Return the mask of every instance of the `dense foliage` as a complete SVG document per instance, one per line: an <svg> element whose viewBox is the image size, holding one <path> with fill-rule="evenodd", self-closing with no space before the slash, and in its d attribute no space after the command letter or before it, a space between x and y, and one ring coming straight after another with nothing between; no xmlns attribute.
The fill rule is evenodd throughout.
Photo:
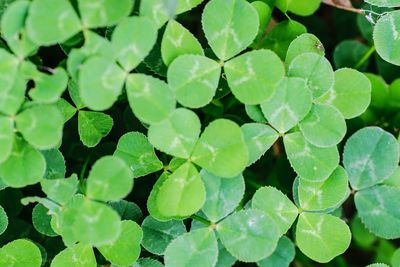
<svg viewBox="0 0 400 267"><path fill-rule="evenodd" d="M1 0L0 5L1 22L0 63L0 246L0 267L89 267L102 266L169 267L290 266L400 266L400 180L398 135L400 127L400 13L400 0L369 0L352 2L348 0L271 0L257 1L233 0Z"/></svg>

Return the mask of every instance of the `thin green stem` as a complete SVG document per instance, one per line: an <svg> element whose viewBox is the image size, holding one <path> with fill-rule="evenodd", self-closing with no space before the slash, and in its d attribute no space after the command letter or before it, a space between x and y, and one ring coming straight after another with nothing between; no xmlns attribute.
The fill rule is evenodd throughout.
<svg viewBox="0 0 400 267"><path fill-rule="evenodd" d="M370 47L370 48L356 64L354 67L355 69L359 69L370 57L376 50L376 49L374 45Z"/></svg>
<svg viewBox="0 0 400 267"><path fill-rule="evenodd" d="M200 222L208 226L213 225L211 224L213 223L208 220L200 216L193 214L195 215L190 216L192 217L189 217Z"/></svg>

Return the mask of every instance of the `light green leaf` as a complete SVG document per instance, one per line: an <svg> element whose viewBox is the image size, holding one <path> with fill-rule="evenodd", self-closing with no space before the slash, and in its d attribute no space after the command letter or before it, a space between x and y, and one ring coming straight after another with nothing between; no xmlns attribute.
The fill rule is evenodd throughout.
<svg viewBox="0 0 400 267"><path fill-rule="evenodd" d="M81 242L70 247L68 247L55 256L51 263L51 267L95 267L97 266L96 259L93 250L91 246L82 244Z"/></svg>
<svg viewBox="0 0 400 267"><path fill-rule="evenodd" d="M358 191L355 195L355 204L359 215L363 223L369 231L378 236L387 239L394 239L400 237L400 230L398 226L400 222L400 210L396 208L400 200L400 189L384 185L382 186L375 186Z"/></svg>
<svg viewBox="0 0 400 267"><path fill-rule="evenodd" d="M2 206L0 206L0 235L4 233L4 232L7 228L8 224L8 218L7 214Z"/></svg>
<svg viewBox="0 0 400 267"><path fill-rule="evenodd" d="M347 140L344 150L343 159L344 166L348 173L351 186L355 189L363 189L377 184L390 177L390 176L396 169L399 163L399 145L394 136L378 127L367 127L358 131Z"/></svg>
<svg viewBox="0 0 400 267"><path fill-rule="evenodd" d="M75 114L77 110L74 106L73 106L67 101L63 98L60 98L55 104L62 114L64 119L64 124L72 118Z"/></svg>
<svg viewBox="0 0 400 267"><path fill-rule="evenodd" d="M311 110L305 118L299 123L300 129L304 137L309 143L318 147L331 147L338 144L344 137L346 133L347 128L345 120L342 114L334 106L326 105L314 104Z"/></svg>
<svg viewBox="0 0 400 267"><path fill-rule="evenodd" d="M10 115L15 115L19 109L25 98L25 94L26 84L25 80L21 76L21 74L18 59L13 56L3 49L0 49L0 108L0 112Z"/></svg>
<svg viewBox="0 0 400 267"><path fill-rule="evenodd" d="M308 87L312 91L314 98L318 98L329 90L333 86L334 82L334 73L332 67L327 59L323 56L313 53L308 52L301 54L293 59L290 64L288 68L288 76L293 77L297 77L305 79Z"/></svg>
<svg viewBox="0 0 400 267"><path fill-rule="evenodd" d="M165 267L204 267L213 266L216 264L218 256L218 244L213 230L208 228L201 228L182 235L172 241L165 250Z"/></svg>
<svg viewBox="0 0 400 267"><path fill-rule="evenodd" d="M377 51L381 58L382 58L386 61L396 65L400 65L400 43L399 39L400 29L400 11L391 11L393 12L388 12L384 15L381 16L375 25L373 33L373 40Z"/></svg>
<svg viewBox="0 0 400 267"><path fill-rule="evenodd" d="M153 254L160 255L164 254L165 250L172 240L185 233L186 233L186 228L182 221L176 220L172 220L164 222L159 221L150 216L149 216L144 219L141 226L143 231L143 239L142 244L144 248L148 251Z"/></svg>
<svg viewBox="0 0 400 267"><path fill-rule="evenodd" d="M319 99L317 101L321 103L331 104L337 108L347 120L358 116L365 112L371 101L371 84L365 75L355 70L346 68L335 71L335 80L334 87Z"/></svg>
<svg viewBox="0 0 400 267"><path fill-rule="evenodd" d="M205 185L206 191L206 200L202 208L202 212L207 216L207 218L213 222L217 222L225 217L233 211L238 206L244 195L245 187L244 179L242 175L239 175L230 179L227 179L216 176L204 170L203 169L200 173L202 179Z"/></svg>
<svg viewBox="0 0 400 267"><path fill-rule="evenodd" d="M174 17L174 16L176 12L177 2L179 0L147 0L140 3L140 15L143 16L150 18L157 26L159 29L163 26L165 22Z"/></svg>
<svg viewBox="0 0 400 267"><path fill-rule="evenodd" d="M345 252L350 245L351 237L351 233L349 228L344 221L337 217L329 214L307 213L300 214L296 229L296 243L299 248L305 255L313 260L321 263L325 263L330 261L337 256Z"/></svg>
<svg viewBox="0 0 400 267"><path fill-rule="evenodd" d="M323 45L319 39L314 35L309 33L304 33L299 36L291 42L287 51L286 58L285 62L286 66L289 66L293 59L299 55L301 54L310 52L318 54L322 56L326 55L325 54L325 49Z"/></svg>
<svg viewBox="0 0 400 267"><path fill-rule="evenodd" d="M248 153L247 148L241 128L235 123L226 119L217 119L208 125L200 137L194 149L192 156L192 161L216 176L225 177L234 177L241 173L246 167L248 160Z"/></svg>
<svg viewBox="0 0 400 267"><path fill-rule="evenodd" d="M182 158L189 158L200 134L201 123L196 113L188 109L182 108L178 108L172 112L168 118L156 124L151 124L148 130L148 138L150 143L159 150L171 155Z"/></svg>
<svg viewBox="0 0 400 267"><path fill-rule="evenodd" d="M28 240L24 239L17 239L3 246L0 250L0 266L15 267L40 267L42 263L42 258L41 253L38 247L32 242Z"/></svg>
<svg viewBox="0 0 400 267"><path fill-rule="evenodd" d="M316 182L319 181L323 181L328 178L337 167L339 163L339 155L337 147L333 146L334 147L320 148L315 146L307 142L301 133L297 132L285 135L284 139L284 144L288 159L292 167L301 178Z"/></svg>
<svg viewBox="0 0 400 267"><path fill-rule="evenodd" d="M54 232L54 231L51 226L50 222L51 220L51 216L49 215L49 211L46 207L39 203L33 208L32 213L32 224L35 229L40 233L46 236L48 236L53 237L59 235Z"/></svg>
<svg viewBox="0 0 400 267"><path fill-rule="evenodd" d="M399 0L365 0L365 2L375 6L382 7L399 7L400 5L400 4Z"/></svg>
<svg viewBox="0 0 400 267"><path fill-rule="evenodd" d="M203 56L195 55L183 55L175 59L169 67L167 72L168 82L172 90L175 92L177 101L184 106L192 108L196 108L203 107L212 101L217 89L221 72L221 66L215 61ZM196 98L192 96L196 94Z"/></svg>
<svg viewBox="0 0 400 267"><path fill-rule="evenodd" d="M167 118L175 108L176 104L175 98L173 93L169 86L163 81L148 75L140 74L132 74L128 76L126 86L127 93L130 106L134 114L141 120L146 123L157 123Z"/></svg>
<svg viewBox="0 0 400 267"><path fill-rule="evenodd" d="M289 11L297 15L304 16L308 16L314 13L319 7L321 3L321 0L308 0L305 2L297 0L277 0L276 6L285 14L288 10Z"/></svg>
<svg viewBox="0 0 400 267"><path fill-rule="evenodd" d="M132 190L133 184L133 180L131 176L131 172L127 164L123 160L116 156L104 156L95 162L90 171L87 181L87 186L86 193L89 198L104 201L115 201L125 197Z"/></svg>
<svg viewBox="0 0 400 267"><path fill-rule="evenodd" d="M29 55L38 48L30 39L26 34L25 23L26 18L30 5L30 1L24 1L16 1L10 4L5 11L1 18L1 33L2 37L6 40L8 45L13 52L20 57L23 58Z"/></svg>
<svg viewBox="0 0 400 267"><path fill-rule="evenodd" d="M79 75L79 80L78 84L80 92L81 99L86 106L93 110L99 111L100 110L105 110L111 107L121 93L126 76L126 73L115 63L104 57L94 56L88 59L81 65Z"/></svg>
<svg viewBox="0 0 400 267"><path fill-rule="evenodd" d="M125 161L129 166L133 173L133 177L140 177L157 171L163 168L163 164L158 158L154 151L154 149L147 139L147 137L141 133L137 132L130 132L123 135L119 140L114 155L119 157Z"/></svg>
<svg viewBox="0 0 400 267"><path fill-rule="evenodd" d="M81 30L81 24L79 18L70 2L67 0L60 0L56 1L52 0L33 0L31 3L26 21L26 28L28 36L35 44L47 46L58 43L62 43L77 33Z"/></svg>
<svg viewBox="0 0 400 267"><path fill-rule="evenodd" d="M83 28L96 28L100 27L111 26L119 22L123 18L128 16L132 10L134 1L130 0L78 0L78 4L79 10L82 20Z"/></svg>
<svg viewBox="0 0 400 267"><path fill-rule="evenodd" d="M15 138L13 145L11 154L6 161L0 163L0 176L4 182L7 186L19 188L39 182L45 174L46 166L46 162L44 156L38 151L33 147L21 138Z"/></svg>
<svg viewBox="0 0 400 267"><path fill-rule="evenodd" d="M162 58L164 62L167 66L171 64L176 58L182 55L189 54L204 56L204 53L201 45L194 35L190 34L192 33L184 27L178 22L174 20L170 20L167 25L162 39L161 46L161 52Z"/></svg>
<svg viewBox="0 0 400 267"><path fill-rule="evenodd" d="M261 123L266 123L267 121L264 116L260 107L260 105L245 105L245 109L247 116L253 120L253 121Z"/></svg>
<svg viewBox="0 0 400 267"><path fill-rule="evenodd" d="M157 27L149 18L133 16L125 19L120 22L115 29L112 36L112 45L115 51L118 61L125 70L129 72L138 66L141 61L150 53L157 39ZM117 6L121 5L119 1Z"/></svg>
<svg viewBox="0 0 400 267"><path fill-rule="evenodd" d="M268 257L262 260L257 262L258 267L289 267L290 263L294 260L296 252L295 247L293 243L288 237L284 236L282 236L279 240L277 247L273 253Z"/></svg>
<svg viewBox="0 0 400 267"><path fill-rule="evenodd" d="M152 258L141 258L131 267L164 267L164 265L158 261Z"/></svg>
<svg viewBox="0 0 400 267"><path fill-rule="evenodd" d="M253 105L259 104L269 99L273 94L277 85L281 82L285 74L284 65L278 56L272 51L262 49L264 50L255 50L239 56L229 61L224 65L224 69L230 89L235 96L241 103Z"/></svg>
<svg viewBox="0 0 400 267"><path fill-rule="evenodd" d="M400 248L398 248L394 253L392 256L391 261L391 265L394 266L399 266L400 264Z"/></svg>
<svg viewBox="0 0 400 267"><path fill-rule="evenodd" d="M34 106L27 108L16 116L16 127L30 144L39 149L48 149L56 147L61 142L64 123L64 119L60 110L54 105L34 105Z"/></svg>
<svg viewBox="0 0 400 267"><path fill-rule="evenodd" d="M303 210L312 211L323 211L328 209L332 209L338 206L344 202L349 195L350 191L348 185L348 177L346 172L340 165L325 181L319 182L314 182L308 181L304 179L299 178L299 184L298 191L300 206Z"/></svg>
<svg viewBox="0 0 400 267"><path fill-rule="evenodd" d="M247 146L249 157L248 162L248 166L252 164L258 160L276 141L280 135L276 131L269 126L261 123L246 123L241 126L244 136L245 142Z"/></svg>
<svg viewBox="0 0 400 267"><path fill-rule="evenodd" d="M197 6L205 0L179 0L177 1L178 3L176 9L176 13L179 14L190 10Z"/></svg>
<svg viewBox="0 0 400 267"><path fill-rule="evenodd" d="M309 112L312 106L312 95L305 82L305 80L298 78L288 77L290 78L285 78L279 83L270 99L261 104L261 109L270 124L281 133L285 133L286 132L298 124Z"/></svg>
<svg viewBox="0 0 400 267"><path fill-rule="evenodd" d="M210 46L219 59L224 61L229 59L238 54L248 47L253 41L258 33L259 21L257 12L251 4L244 0L212 0L205 6L202 16L202 24L204 32Z"/></svg>
<svg viewBox="0 0 400 267"><path fill-rule="evenodd" d="M55 179L43 179L41 182L41 186L43 191L47 196L49 198L62 205L67 204L72 199L76 192L78 188L78 184L79 184L77 175L73 173L69 178Z"/></svg>
<svg viewBox="0 0 400 267"><path fill-rule="evenodd" d="M237 262L236 258L231 255L225 248L222 244L220 240L218 240L218 250L219 248L218 255L218 260L215 266L216 267L230 267L235 264L236 260Z"/></svg>
<svg viewBox="0 0 400 267"><path fill-rule="evenodd" d="M158 210L163 216L170 217L187 217L197 212L204 204L206 196L205 188L201 178L196 168L191 163L187 162L181 166L166 179L159 189L156 199Z"/></svg>
<svg viewBox="0 0 400 267"><path fill-rule="evenodd" d="M377 239L377 237L368 230L361 221L361 220L357 214L352 218L351 225L350 224L352 234L352 238L355 244L361 247L362 248L368 248L372 246L373 246L373 244Z"/></svg>
<svg viewBox="0 0 400 267"><path fill-rule="evenodd" d="M12 119L8 117L4 116L0 116L0 163L5 161L11 155L14 139L14 123Z"/></svg>
<svg viewBox="0 0 400 267"><path fill-rule="evenodd" d="M116 241L120 235L121 231L121 222L118 213L108 206L99 202L93 201L81 195L76 195L70 203L65 206L58 220L59 228L61 236L68 247L77 241L97 247L105 245L109 245Z"/></svg>
<svg viewBox="0 0 400 267"><path fill-rule="evenodd" d="M113 126L113 121L112 117L108 115L101 112L83 111L78 111L78 130L80 139L85 146L90 147L94 147L100 142L102 138L108 135L111 130Z"/></svg>
<svg viewBox="0 0 400 267"><path fill-rule="evenodd" d="M42 103L53 103L57 101L61 96L64 91L67 87L68 81L68 75L63 68L56 68L52 74L53 75L49 75L44 73L38 72L38 75L34 79L35 87L29 91L29 95L35 102Z"/></svg>
<svg viewBox="0 0 400 267"><path fill-rule="evenodd" d="M248 209L237 212L229 216L217 225L216 229L222 243L231 254L240 261L247 262L255 262L271 255L277 246L278 241L281 234L274 220L267 214L259 210Z"/></svg>
<svg viewBox="0 0 400 267"><path fill-rule="evenodd" d="M298 213L298 209L292 202L289 198L280 191L273 187L262 187L256 191L252 198L251 205L253 209L261 210L272 218L278 228L281 235L285 234L290 228L297 217Z"/></svg>
<svg viewBox="0 0 400 267"><path fill-rule="evenodd" d="M157 220L162 221L168 221L172 219L172 218L162 215L159 210L158 207L157 199L160 188L163 184L169 177L167 172L163 172L157 180L153 187L153 188L147 200L147 208L149 212L150 215ZM181 219L179 216L177 219Z"/></svg>
<svg viewBox="0 0 400 267"><path fill-rule="evenodd" d="M119 266L129 266L135 263L139 257L141 249L140 244L142 240L143 234L142 230L137 223L132 221L127 220L122 222L122 226L121 233L116 241L115 240L112 244L98 247L99 250L104 257L113 264Z"/></svg>

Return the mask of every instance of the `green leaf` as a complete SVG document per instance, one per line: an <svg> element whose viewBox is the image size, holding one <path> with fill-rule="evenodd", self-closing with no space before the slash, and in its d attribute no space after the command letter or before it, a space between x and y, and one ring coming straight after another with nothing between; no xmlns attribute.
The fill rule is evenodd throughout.
<svg viewBox="0 0 400 267"><path fill-rule="evenodd" d="M204 204L206 196L205 188L197 169L191 163L187 162L181 166L166 179L160 187L158 192L156 201L159 212L164 216L169 217L187 217L197 212Z"/></svg>
<svg viewBox="0 0 400 267"><path fill-rule="evenodd" d="M301 178L316 182L319 181L323 181L328 178L337 167L339 163L339 155L337 147L320 148L308 143L301 133L296 132L285 135L284 139L284 146L290 163L292 167Z"/></svg>
<svg viewBox="0 0 400 267"><path fill-rule="evenodd" d="M16 116L16 127L30 144L39 149L48 149L56 147L61 142L64 123L64 119L62 114L58 108L54 105L34 105L34 106L27 108Z"/></svg>
<svg viewBox="0 0 400 267"><path fill-rule="evenodd" d="M370 59L368 58L361 64L358 66L358 62L362 59L364 55L369 54L372 48L365 44L357 40L345 40L337 44L333 53L333 60L335 68L338 69L347 67L350 68L357 67L358 70L362 71L366 71L370 63Z"/></svg>
<svg viewBox="0 0 400 267"><path fill-rule="evenodd" d="M178 22L174 20L170 20L167 25L162 39L161 46L161 54L163 61L167 66L171 64L176 58L182 55L188 54L204 56L204 53L201 45L194 35L191 34L189 30L188 30Z"/></svg>
<svg viewBox="0 0 400 267"><path fill-rule="evenodd" d="M139 206L136 204L132 202L124 200L121 200L113 202L108 202L108 205L112 207L115 211L117 211L120 216L122 220L131 220L136 222L140 222L143 218L143 214Z"/></svg>
<svg viewBox="0 0 400 267"><path fill-rule="evenodd" d="M178 3L176 9L176 13L179 14L190 10L197 6L205 0L179 0L177 1Z"/></svg>
<svg viewBox="0 0 400 267"><path fill-rule="evenodd" d="M50 223L51 219L51 217L49 214L49 210L41 204L38 204L33 208L32 213L32 223L34 228L40 233L46 236L48 236L52 237L57 236L57 235L52 228Z"/></svg>
<svg viewBox="0 0 400 267"><path fill-rule="evenodd" d="M8 224L8 218L7 214L2 206L0 206L0 235L4 233L7 228Z"/></svg>
<svg viewBox="0 0 400 267"><path fill-rule="evenodd" d="M65 243L68 247L77 241L97 247L105 245L109 245L116 241L120 235L121 231L121 222L118 213L108 206L104 204L91 200L80 195L76 195L68 205L64 207L59 219L59 229Z"/></svg>
<svg viewBox="0 0 400 267"><path fill-rule="evenodd" d="M208 228L201 228L182 235L172 241L165 250L165 256L164 258L166 267L198 267L213 266L216 264L218 256L218 244L213 230Z"/></svg>
<svg viewBox="0 0 400 267"><path fill-rule="evenodd" d="M396 65L400 65L399 35L400 33L400 11L391 11L393 12L388 12L384 15L381 16L375 25L373 33L373 40L377 51L381 58L390 63Z"/></svg>
<svg viewBox="0 0 400 267"><path fill-rule="evenodd" d="M274 93L270 99L261 104L261 109L270 124L281 133L285 133L286 132L298 124L309 112L312 106L312 95L305 82L303 79L290 77L282 80L276 88Z"/></svg>
<svg viewBox="0 0 400 267"><path fill-rule="evenodd" d="M114 155L119 157L125 161L129 166L133 173L133 177L139 177L144 176L157 171L163 168L163 164L158 158L154 151L154 149L147 139L147 137L141 133L137 132L130 132L125 134L119 139L117 147L114 153Z"/></svg>
<svg viewBox="0 0 400 267"><path fill-rule="evenodd" d="M287 196L277 189L273 187L262 187L257 190L253 196L251 204L252 208L262 211L272 218L278 228L281 235L285 234L290 228L297 217L298 213L298 209ZM271 205L272 202L275 205Z"/></svg>
<svg viewBox="0 0 400 267"><path fill-rule="evenodd" d="M249 157L248 162L248 166L252 164L258 160L278 139L279 135L274 129L267 125L260 123L246 123L241 126L244 136L245 142L247 146Z"/></svg>
<svg viewBox="0 0 400 267"><path fill-rule="evenodd" d="M102 1L94 0L78 0L78 4L79 10L82 20L83 28L96 28L100 27L111 26L119 22L123 18L128 16L132 10L134 1L130 0L100 0Z"/></svg>
<svg viewBox="0 0 400 267"><path fill-rule="evenodd" d="M102 246L98 247L99 250L104 257L110 262L115 265L120 266L129 266L135 263L139 257L141 249L140 244L142 240L143 234L142 230L137 223L132 221L127 220L122 222L122 226L121 233L116 241L109 245Z"/></svg>
<svg viewBox="0 0 400 267"><path fill-rule="evenodd" d="M371 83L365 75L355 70L346 68L335 71L335 80L334 87L319 99L317 101L321 103L333 105L341 112L346 119L350 119L358 116L365 112L371 101Z"/></svg>
<svg viewBox="0 0 400 267"><path fill-rule="evenodd" d="M192 161L216 176L225 177L234 177L241 173L246 167L248 160L248 153L243 134L239 126L235 123L226 119L217 119L208 125L200 137L194 149L194 151L191 157Z"/></svg>
<svg viewBox="0 0 400 267"><path fill-rule="evenodd" d="M391 261L391 265L394 266L399 266L400 264L400 248L398 248L393 255Z"/></svg>
<svg viewBox="0 0 400 267"><path fill-rule="evenodd" d="M16 58L5 50L0 48L0 108L0 112L10 115L15 115L24 101L25 97L26 82L21 76L21 74L18 59Z"/></svg>
<svg viewBox="0 0 400 267"><path fill-rule="evenodd" d="M4 182L7 186L19 188L39 182L45 174L46 166L46 162L44 157L42 154L29 144L25 142L22 138L16 138L14 141L11 155L10 155L6 161L0 163L0 176Z"/></svg>
<svg viewBox="0 0 400 267"><path fill-rule="evenodd" d="M245 110L248 117L250 118L254 121L260 123L266 123L267 121L264 116L260 107L260 105L245 105Z"/></svg>
<svg viewBox="0 0 400 267"><path fill-rule="evenodd" d="M340 165L325 181L319 182L314 182L308 181L304 179L299 178L299 184L298 191L300 206L303 210L310 211L322 211L335 208L341 204L346 200L350 193L348 185L348 177L346 172Z"/></svg>
<svg viewBox="0 0 400 267"><path fill-rule="evenodd" d="M163 267L165 266L158 261L152 258L141 258L131 267Z"/></svg>
<svg viewBox="0 0 400 267"><path fill-rule="evenodd" d="M239 175L230 179L227 179L216 176L204 170L201 170L200 174L205 186L206 192L206 200L202 208L202 211L207 217L212 222L217 222L225 217L231 213L238 206L244 195L245 187L244 179L242 175Z"/></svg>
<svg viewBox="0 0 400 267"><path fill-rule="evenodd" d="M382 7L398 7L400 6L400 2L397 0L365 0L365 2L375 6Z"/></svg>
<svg viewBox="0 0 400 267"><path fill-rule="evenodd" d="M6 40L8 45L13 52L20 57L23 58L29 55L37 49L37 47L30 39L27 35L25 27L26 16L27 16L31 1L24 1L20 0L10 4L5 11L1 19L1 33L2 37Z"/></svg>
<svg viewBox="0 0 400 267"><path fill-rule="evenodd" d="M329 214L307 213L302 213L299 217L296 229L296 242L301 252L311 259L320 263L326 263L332 260L332 259L346 251L350 244L351 237L351 233L346 223L337 217Z"/></svg>
<svg viewBox="0 0 400 267"><path fill-rule="evenodd" d="M171 88L175 93L177 101L184 106L191 108L197 108L202 107L210 103L216 93L221 73L221 66L215 61L203 56L195 55L183 55L175 59L169 67L167 72L168 82ZM196 98L192 96L196 94Z"/></svg>
<svg viewBox="0 0 400 267"><path fill-rule="evenodd" d="M55 179L43 179L41 182L41 186L43 191L47 196L49 198L62 205L67 204L72 199L76 192L78 188L78 184L79 184L77 175L73 173L69 178Z"/></svg>
<svg viewBox="0 0 400 267"><path fill-rule="evenodd" d="M323 56L313 53L308 52L301 54L293 59L288 68L288 76L293 77L297 77L305 79L308 87L312 91L314 98L318 98L329 90L333 86L334 82L334 73L332 67L327 59Z"/></svg>
<svg viewBox="0 0 400 267"><path fill-rule="evenodd" d="M304 16L308 16L313 14L319 7L321 3L321 0L309 0L305 2L296 0L277 0L276 6L285 14L288 10L289 11L297 15Z"/></svg>
<svg viewBox="0 0 400 267"><path fill-rule="evenodd" d="M129 72L138 66L150 52L155 44L157 37L157 29L155 24L148 18L134 16L136 17L130 17L123 20L118 24L113 33L112 38L112 44L113 48L116 52L116 56L118 61L125 70ZM121 5L119 1L117 6ZM132 0L128 0L129 3Z"/></svg>
<svg viewBox="0 0 400 267"><path fill-rule="evenodd" d="M0 250L0 266L20 267L24 267L28 266L33 267L40 267L42 263L42 258L41 253L38 247L32 242L28 240L24 239L17 239L3 246Z"/></svg>
<svg viewBox="0 0 400 267"><path fill-rule="evenodd" d="M286 58L285 62L286 66L289 66L293 59L297 57L299 55L305 53L315 53L320 55L323 56L325 55L325 49L323 45L319 39L314 35L309 33L304 33L299 36L291 42L287 51Z"/></svg>
<svg viewBox="0 0 400 267"><path fill-rule="evenodd" d="M104 156L95 162L90 171L87 181L87 188L86 193L89 198L104 201L114 201L125 197L132 190L133 184L133 180L131 176L131 172L127 164L123 160L116 156Z"/></svg>
<svg viewBox="0 0 400 267"><path fill-rule="evenodd" d="M218 250L219 248L218 255L218 260L215 266L216 267L230 267L236 262L236 258L231 255L225 248L222 244L220 240L218 240Z"/></svg>
<svg viewBox="0 0 400 267"><path fill-rule="evenodd" d="M375 186L358 191L355 195L355 204L359 215L363 223L369 231L378 236L387 239L394 239L400 237L400 230L398 226L400 222L400 211L396 208L400 200L400 189L383 185L381 186Z"/></svg>
<svg viewBox="0 0 400 267"><path fill-rule="evenodd" d="M63 98L60 98L55 104L62 114L64 119L64 123L65 123L71 119L75 114L77 110L74 106L73 106L67 101Z"/></svg>
<svg viewBox="0 0 400 267"><path fill-rule="evenodd" d="M79 18L70 2L67 0L60 0L55 2L54 0L35 0L31 2L26 22L26 28L28 36L35 44L47 46L58 43L62 43L77 33L81 30L81 24Z"/></svg>
<svg viewBox="0 0 400 267"><path fill-rule="evenodd" d="M300 122L299 126L302 133L304 137L309 143L318 147L331 147L338 144L344 137L346 133L347 128L345 120L342 114L334 106L326 105L314 104L311 110L305 118Z"/></svg>
<svg viewBox="0 0 400 267"><path fill-rule="evenodd" d="M248 209L237 212L229 216L217 225L216 229L223 244L232 255L239 260L245 262L256 262L272 254L276 247L280 236L280 232L274 220L267 214L259 210Z"/></svg>
<svg viewBox="0 0 400 267"><path fill-rule="evenodd" d="M188 109L182 108L178 108L172 112L168 118L156 124L151 124L148 130L148 138L150 143L159 150L171 155L182 158L189 158L200 134L201 123L196 113Z"/></svg>
<svg viewBox="0 0 400 267"><path fill-rule="evenodd" d="M108 115L101 112L83 111L80 110L78 113L78 130L80 139L85 146L90 147L94 147L98 145L102 138L108 135L112 128L114 123L112 117Z"/></svg>
<svg viewBox="0 0 400 267"><path fill-rule="evenodd" d="M150 216L147 216L143 221L141 226L143 230L143 239L142 244L144 248L148 251L153 254L160 255L164 254L165 250L172 240L185 233L186 233L186 228L182 221L174 220L163 222L157 220Z"/></svg>
<svg viewBox="0 0 400 267"><path fill-rule="evenodd" d="M42 103L53 103L60 99L62 94L67 87L68 81L68 76L66 72L63 68L56 68L53 74L49 75L44 73L39 73L34 79L35 87L29 91L29 95L35 102Z"/></svg>
<svg viewBox="0 0 400 267"><path fill-rule="evenodd" d="M136 117L146 123L157 123L167 118L175 108L176 104L175 98L173 93L169 86L163 81L148 75L140 74L130 74L127 79L126 87L129 103L132 110Z"/></svg>
<svg viewBox="0 0 400 267"><path fill-rule="evenodd" d="M96 111L109 109L117 100L118 96L121 94L124 82L125 82L126 74L117 64L104 57L96 56L92 56L81 65L79 75L79 83L80 96L84 104L91 109Z"/></svg>
<svg viewBox="0 0 400 267"><path fill-rule="evenodd" d="M262 49L264 50L255 50L241 55L229 61L224 65L224 69L230 89L238 100L243 103L252 105L259 104L269 99L273 94L277 85L281 82L285 74L284 65L278 56L272 51ZM268 61L268 65L264 63Z"/></svg>
<svg viewBox="0 0 400 267"><path fill-rule="evenodd" d="M159 28L164 25L165 22L174 17L174 16L176 12L177 2L179 0L148 0L140 3L140 15L143 16L150 18L157 26Z"/></svg>
<svg viewBox="0 0 400 267"><path fill-rule="evenodd" d="M0 116L0 163L5 161L11 155L14 139L14 123L12 119L4 116Z"/></svg>
<svg viewBox="0 0 400 267"><path fill-rule="evenodd" d="M289 267L290 263L294 260L296 252L295 247L293 243L288 237L284 236L282 236L279 240L277 247L273 253L268 257L262 260L257 262L258 267L277 267L275 266L284 267Z"/></svg>
<svg viewBox="0 0 400 267"><path fill-rule="evenodd" d="M366 229L359 216L355 215L352 220L350 227L351 225L352 238L356 244L362 248L368 248L372 246L373 244L377 239L377 237L373 234L367 229Z"/></svg>
<svg viewBox="0 0 400 267"><path fill-rule="evenodd" d="M390 176L396 169L399 163L399 145L394 136L378 127L367 127L358 131L347 140L344 150L343 159L344 166L348 173L351 186L355 189L363 189L377 184L390 177Z"/></svg>
<svg viewBox="0 0 400 267"><path fill-rule="evenodd" d="M167 172L163 172L157 180L153 187L147 200L147 208L149 212L150 215L157 220L162 221L168 221L172 219L168 217L161 214L158 208L158 203L157 199L160 188L163 184L169 177Z"/></svg>
<svg viewBox="0 0 400 267"><path fill-rule="evenodd" d="M51 267L68 267L72 266L77 267L96 267L97 265L95 256L93 250L91 246L79 243L66 248L56 255L51 263Z"/></svg>
<svg viewBox="0 0 400 267"><path fill-rule="evenodd" d="M251 4L244 0L211 0L204 9L202 16L202 24L204 32L210 46L219 59L224 61L229 59L238 54L248 47L253 41L258 33L259 21L257 12Z"/></svg>

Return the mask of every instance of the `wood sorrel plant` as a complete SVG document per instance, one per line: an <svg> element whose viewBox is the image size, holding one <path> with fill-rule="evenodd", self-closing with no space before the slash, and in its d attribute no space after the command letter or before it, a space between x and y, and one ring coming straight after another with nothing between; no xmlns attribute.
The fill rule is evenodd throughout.
<svg viewBox="0 0 400 267"><path fill-rule="evenodd" d="M0 232L0 266L31 267L47 266L58 267L132 266L159 267L226 267L254 262L259 266L288 266L294 259L305 266L314 266L312 262L337 264L351 244L352 234L358 245L368 249L374 242L400 238L400 212L399 143L391 133L376 126L354 126L354 121L364 119L367 125L380 125L369 118L371 111L386 117L399 107L395 97L399 87L395 80L392 91L376 74L363 74L375 49L384 60L400 66L400 12L387 10L378 13L371 5L369 11L323 0L328 4L361 14L358 23L373 28L374 45L354 61L347 53L360 45L339 44L334 54L335 71L325 54L323 43L295 20L271 21L273 8L278 7L277 17L288 12L303 16L311 15L320 7L321 0L273 0L260 1L232 0L86 0L8 0L2 3L0 65ZM178 21L194 8L192 24L202 27L196 36ZM400 0L367 0L369 4L385 8L400 7ZM400 250L390 255L392 266L399 266ZM364 23L367 19L373 24L372 14L379 16L375 25Z"/></svg>

